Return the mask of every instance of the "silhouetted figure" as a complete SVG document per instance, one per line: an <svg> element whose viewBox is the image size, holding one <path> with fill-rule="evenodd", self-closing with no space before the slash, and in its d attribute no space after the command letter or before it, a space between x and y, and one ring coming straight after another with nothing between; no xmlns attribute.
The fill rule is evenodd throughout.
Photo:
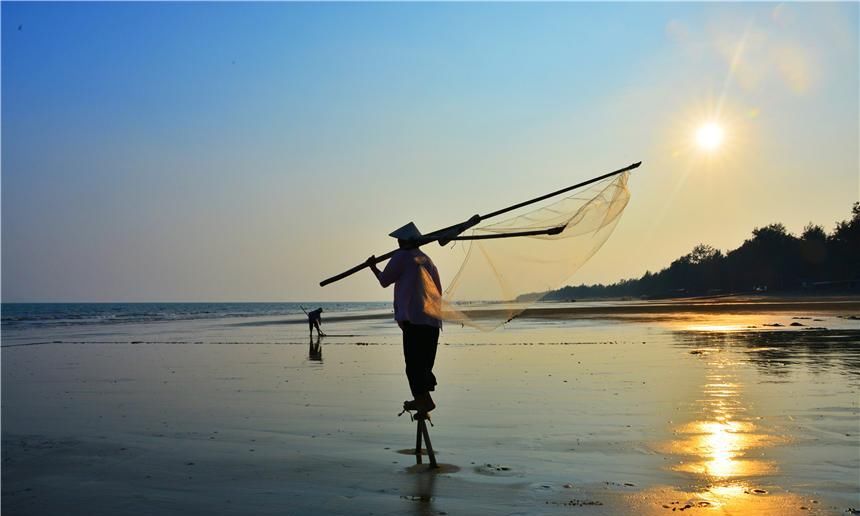
<svg viewBox="0 0 860 516"><path fill-rule="evenodd" d="M395 318L403 333L403 346L407 377L414 400L404 402L404 408L426 414L436 407L430 395L437 383L433 370L441 324L441 284L437 270L431 259L415 246L422 235L412 222L389 234L398 240L400 248L393 255L382 272L375 266L375 257L371 256L366 262L384 288L394 283L394 302Z"/></svg>
<svg viewBox="0 0 860 516"><path fill-rule="evenodd" d="M322 308L321 307L307 313L309 326L309 330L311 337L313 334L314 327L317 331L318 337L325 335L320 328Z"/></svg>
<svg viewBox="0 0 860 516"><path fill-rule="evenodd" d="M318 362L322 362L322 352L320 339L319 335L315 341L311 335L309 345L309 352L308 356L309 360Z"/></svg>

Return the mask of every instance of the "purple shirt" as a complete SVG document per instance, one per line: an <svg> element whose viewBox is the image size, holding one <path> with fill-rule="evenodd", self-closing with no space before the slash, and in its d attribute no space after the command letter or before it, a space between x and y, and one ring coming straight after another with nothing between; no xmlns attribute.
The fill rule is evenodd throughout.
<svg viewBox="0 0 860 516"><path fill-rule="evenodd" d="M437 269L430 258L418 249L399 249L394 254L379 275L378 279L383 288L395 283L394 299L395 320L399 322L407 321L413 324L426 325L441 328L441 284Z"/></svg>

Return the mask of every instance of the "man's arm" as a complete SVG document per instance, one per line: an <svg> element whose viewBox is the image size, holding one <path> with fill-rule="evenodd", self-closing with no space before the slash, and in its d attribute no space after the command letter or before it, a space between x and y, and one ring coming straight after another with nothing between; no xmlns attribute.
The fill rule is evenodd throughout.
<svg viewBox="0 0 860 516"><path fill-rule="evenodd" d="M403 270L403 259L400 253L396 253L388 262L384 270L380 271L376 265L374 256L369 257L366 261L370 269L374 274L383 288L385 288L396 281L400 276Z"/></svg>
<svg viewBox="0 0 860 516"><path fill-rule="evenodd" d="M375 255L371 255L366 261L369 268L374 274L378 281L381 274L381 272L378 268L376 264L376 259Z"/></svg>

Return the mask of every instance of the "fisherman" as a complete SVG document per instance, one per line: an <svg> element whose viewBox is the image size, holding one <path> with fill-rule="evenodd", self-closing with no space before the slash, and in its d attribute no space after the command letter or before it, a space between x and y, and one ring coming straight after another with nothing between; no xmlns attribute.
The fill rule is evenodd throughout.
<svg viewBox="0 0 860 516"><path fill-rule="evenodd" d="M408 381L414 400L404 402L404 409L426 414L436 407L429 391L434 391L437 381L432 371L435 360L441 324L441 284L437 269L430 258L417 247L422 235L413 222L406 225L389 234L398 240L399 248L392 256L382 272L377 268L375 256L368 257L367 263L384 289L394 282L394 303L395 319L402 331L404 356Z"/></svg>
<svg viewBox="0 0 860 516"><path fill-rule="evenodd" d="M321 316L322 311L323 313L323 308L320 307L315 310L311 311L307 313L309 326L309 332L312 337L314 328L316 328L318 337L326 335L320 330Z"/></svg>

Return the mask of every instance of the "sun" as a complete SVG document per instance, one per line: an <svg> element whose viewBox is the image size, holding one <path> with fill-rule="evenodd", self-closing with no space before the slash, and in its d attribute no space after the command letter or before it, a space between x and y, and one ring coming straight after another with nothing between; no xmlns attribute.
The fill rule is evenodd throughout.
<svg viewBox="0 0 860 516"><path fill-rule="evenodd" d="M700 149L711 152L719 148L723 142L724 138L724 132L722 127L716 123L712 122L708 122L700 126L696 132L695 139L697 144Z"/></svg>

